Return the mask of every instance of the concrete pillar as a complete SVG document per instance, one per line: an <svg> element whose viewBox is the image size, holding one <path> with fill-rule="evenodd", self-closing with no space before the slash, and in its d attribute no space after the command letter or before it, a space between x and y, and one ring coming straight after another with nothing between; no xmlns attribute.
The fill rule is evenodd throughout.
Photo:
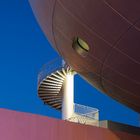
<svg viewBox="0 0 140 140"><path fill-rule="evenodd" d="M73 72L68 72L66 75L66 76L63 87L63 92L64 96L63 94L62 110L62 119L65 120L69 119L71 116L72 118L72 116L74 112L74 76Z"/></svg>

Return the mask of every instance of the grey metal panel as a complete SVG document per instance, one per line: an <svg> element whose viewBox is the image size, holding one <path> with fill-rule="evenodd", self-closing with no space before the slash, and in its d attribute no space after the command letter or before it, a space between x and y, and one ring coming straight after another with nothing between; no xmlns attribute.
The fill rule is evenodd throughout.
<svg viewBox="0 0 140 140"><path fill-rule="evenodd" d="M100 123L100 127L107 128L114 131L119 131L126 132L131 134L140 135L140 128L138 127L128 125L119 123L118 122L114 122L106 120L102 121L100 121L99 125Z"/></svg>

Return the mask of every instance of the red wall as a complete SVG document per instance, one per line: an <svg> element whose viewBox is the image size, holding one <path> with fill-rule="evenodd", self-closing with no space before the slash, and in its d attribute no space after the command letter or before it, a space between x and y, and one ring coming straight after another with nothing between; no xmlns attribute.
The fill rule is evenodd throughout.
<svg viewBox="0 0 140 140"><path fill-rule="evenodd" d="M140 136L131 135L126 133L120 132L114 132L104 128L100 128L89 126L82 125L68 122L50 118L37 115L30 114L28 113L24 113L13 111L2 109L0 109L0 140L121 140L140 140Z"/></svg>

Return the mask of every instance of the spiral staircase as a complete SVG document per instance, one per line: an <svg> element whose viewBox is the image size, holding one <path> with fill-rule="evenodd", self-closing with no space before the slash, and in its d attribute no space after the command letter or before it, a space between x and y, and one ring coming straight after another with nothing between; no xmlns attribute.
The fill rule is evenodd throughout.
<svg viewBox="0 0 140 140"><path fill-rule="evenodd" d="M59 58L57 59L46 65L45 65L41 71L42 73L39 74L39 77L38 82L39 80L38 87L38 95L44 103L58 110L60 110L62 109L62 105L63 89L63 84L65 80L66 74L73 70L61 59Z"/></svg>
<svg viewBox="0 0 140 140"><path fill-rule="evenodd" d="M41 71L38 77L38 95L40 99L44 102L44 104L48 105L55 109L61 111L63 114L62 103L63 105L64 91L64 84L66 80L66 77L68 73L75 73L69 65L64 62L61 58L58 58L53 61L45 65L44 66L41 70ZM98 121L98 111L97 109L85 106L72 103L72 105L74 109L74 111L70 118L67 119L68 121L79 122L90 125L92 123L97 126Z"/></svg>

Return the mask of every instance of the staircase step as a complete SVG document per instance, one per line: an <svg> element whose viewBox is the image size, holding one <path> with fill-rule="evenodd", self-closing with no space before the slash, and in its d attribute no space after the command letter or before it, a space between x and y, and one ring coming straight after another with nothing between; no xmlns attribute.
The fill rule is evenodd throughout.
<svg viewBox="0 0 140 140"><path fill-rule="evenodd" d="M48 89L52 88L56 89L57 88L61 88L62 86L63 85L59 86L58 85L52 86L48 86L40 85L39 88L48 88Z"/></svg>
<svg viewBox="0 0 140 140"><path fill-rule="evenodd" d="M62 99L62 97L57 95L58 96L46 96L41 98L44 100L53 98L57 98L60 99L58 98Z"/></svg>
<svg viewBox="0 0 140 140"><path fill-rule="evenodd" d="M43 91L45 90L38 90L39 93L59 93L59 91L55 91L54 89L54 91L48 90Z"/></svg>
<svg viewBox="0 0 140 140"><path fill-rule="evenodd" d="M38 94L40 98L41 97L44 96L42 97L47 96L57 96L59 94L55 93L50 94L48 93L40 93Z"/></svg>
<svg viewBox="0 0 140 140"><path fill-rule="evenodd" d="M54 101L47 101L47 103L52 104L52 105L58 103L60 103L61 105L62 100L56 100Z"/></svg>
<svg viewBox="0 0 140 140"><path fill-rule="evenodd" d="M48 83L61 84L64 82L62 81L56 81L48 79L46 79L42 82Z"/></svg>
<svg viewBox="0 0 140 140"><path fill-rule="evenodd" d="M56 109L61 110L62 106L63 105L58 105L60 106L55 107Z"/></svg>
<svg viewBox="0 0 140 140"><path fill-rule="evenodd" d="M56 107L61 105L61 103L54 103L56 104L52 104L51 103L52 107Z"/></svg>
<svg viewBox="0 0 140 140"><path fill-rule="evenodd" d="M46 78L50 80L51 78L51 80L63 83L63 81L64 80L60 79L50 76L51 77Z"/></svg>
<svg viewBox="0 0 140 140"><path fill-rule="evenodd" d="M49 91L47 92L52 91L60 91L61 88L40 88L37 90L42 91Z"/></svg>
<svg viewBox="0 0 140 140"><path fill-rule="evenodd" d="M62 68L62 71L65 76L66 76L66 72L64 68Z"/></svg>
<svg viewBox="0 0 140 140"><path fill-rule="evenodd" d="M50 75L52 75L52 76L61 80L65 80L64 79L63 77L58 75L57 73L54 73Z"/></svg>
<svg viewBox="0 0 140 140"><path fill-rule="evenodd" d="M44 102L48 102L57 100L61 100L62 102L62 99L61 98L57 98L53 99L55 98L52 98L48 99L43 99Z"/></svg>
<svg viewBox="0 0 140 140"><path fill-rule="evenodd" d="M46 83L48 82L43 82L39 85L44 86L50 86L48 85L53 86L62 86L62 83L56 83L58 84L52 83L48 83L50 82Z"/></svg>
<svg viewBox="0 0 140 140"><path fill-rule="evenodd" d="M60 71L56 71L57 74L58 72L58 76L59 75L65 79L65 75L61 72Z"/></svg>

